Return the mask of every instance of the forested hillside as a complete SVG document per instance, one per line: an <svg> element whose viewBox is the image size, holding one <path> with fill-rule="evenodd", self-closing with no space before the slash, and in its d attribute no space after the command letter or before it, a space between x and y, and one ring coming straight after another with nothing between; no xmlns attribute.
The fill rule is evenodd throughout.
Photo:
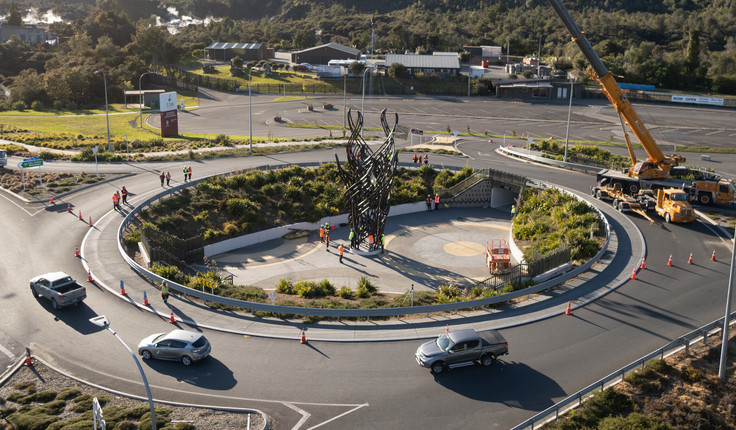
<svg viewBox="0 0 736 430"><path fill-rule="evenodd" d="M103 97L95 70L106 70L108 84L116 90L137 85L137 80L150 64L166 64L201 56L202 49L214 41L260 42L277 49L300 49L332 41L369 52L372 27L375 32L375 53L404 52L460 51L463 45L498 45L509 48L512 56L536 55L540 44L543 60L558 69L585 70L588 65L551 8L544 0L513 1L487 0L282 0L55 0L19 0L16 4L23 15L30 7L53 11L64 18L65 22L52 24L50 30L62 37L60 47L32 47L16 39L0 45L0 80L12 88L15 99L29 100L36 96L46 104L70 104L79 106L97 102ZM564 0L565 4L611 71L627 82L652 84L662 88L736 94L736 43L733 30L736 26L736 0ZM205 24L189 25L172 34L156 24L184 14L207 20ZM8 15L13 0L0 0L0 15Z"/></svg>

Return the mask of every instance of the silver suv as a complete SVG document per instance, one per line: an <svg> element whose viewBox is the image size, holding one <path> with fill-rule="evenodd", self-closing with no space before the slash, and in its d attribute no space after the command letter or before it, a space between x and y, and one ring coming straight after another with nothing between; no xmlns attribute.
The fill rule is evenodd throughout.
<svg viewBox="0 0 736 430"><path fill-rule="evenodd" d="M420 366L431 369L432 373L438 374L446 369L471 365L477 362L484 366L489 366L495 363L499 356L508 354L508 344L501 334L494 330L484 331L479 333L472 329L464 329L443 334L435 340L422 344L415 353L415 358Z"/></svg>
<svg viewBox="0 0 736 430"><path fill-rule="evenodd" d="M194 362L199 361L207 357L211 351L211 346L206 337L199 333L176 329L167 334L163 333L159 333L148 336L141 341L138 346L138 353L146 360L153 358L175 361L180 361L183 365L187 366Z"/></svg>

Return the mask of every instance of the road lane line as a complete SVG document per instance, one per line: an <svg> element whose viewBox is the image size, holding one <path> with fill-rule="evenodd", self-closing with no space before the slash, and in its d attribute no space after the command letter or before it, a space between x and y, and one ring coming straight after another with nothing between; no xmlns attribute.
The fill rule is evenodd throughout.
<svg viewBox="0 0 736 430"><path fill-rule="evenodd" d="M15 359L15 357L12 353L12 352L7 349L1 344L0 345L0 352L4 353L7 356L11 359Z"/></svg>
<svg viewBox="0 0 736 430"><path fill-rule="evenodd" d="M334 417L307 429L308 430L310 430L315 429L331 422L335 420L351 413L370 404L366 403L365 404L359 405L354 408Z"/></svg>
<svg viewBox="0 0 736 430"><path fill-rule="evenodd" d="M283 403L283 404L293 410L301 414L302 418L292 427L292 430L296 430L300 429L303 424L311 417L311 414L304 410L290 403L286 402Z"/></svg>

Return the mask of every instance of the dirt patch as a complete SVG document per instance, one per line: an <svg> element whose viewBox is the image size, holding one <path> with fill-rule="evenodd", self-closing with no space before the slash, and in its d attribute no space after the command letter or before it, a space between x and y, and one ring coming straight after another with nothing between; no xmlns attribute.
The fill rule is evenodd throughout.
<svg viewBox="0 0 736 430"><path fill-rule="evenodd" d="M119 174L104 174L98 175L82 173L71 173L41 172L40 178L38 169L31 169L26 171L24 176L20 170L14 170L0 169L0 187L4 188L28 200L43 200L50 199L50 197L76 190L82 187L96 183L119 176ZM41 179L44 183L41 187Z"/></svg>
<svg viewBox="0 0 736 430"><path fill-rule="evenodd" d="M35 401L24 405L14 401L13 393L25 393L29 391L21 387L33 386L33 390L37 393L48 391L59 393L64 389L76 388L81 393L94 397L110 399L103 407L108 408L113 406L127 409L142 408L148 411L149 403L111 394L86 385L61 375L36 360L33 367L22 367L0 386L0 407L5 418L0 420L0 428L4 428L3 424L13 422L13 415L21 412L6 414L12 408L22 410L26 407L37 408L49 404L49 402ZM157 422L160 422L158 409L166 409L170 411L169 417L172 423L163 428L172 429L181 427L175 427L176 422L191 423L194 427L183 428L195 428L199 430L240 429L247 428L248 417L250 414L251 429L260 430L265 429L266 423L261 414L251 414L190 407L177 407L164 404L155 403L157 414ZM69 399L65 408L55 415L59 421L80 419L83 412L74 411L75 402ZM107 422L107 428L114 428L114 423ZM113 414L112 409L108 410L111 419ZM90 424L88 428L92 428L91 417L89 417Z"/></svg>

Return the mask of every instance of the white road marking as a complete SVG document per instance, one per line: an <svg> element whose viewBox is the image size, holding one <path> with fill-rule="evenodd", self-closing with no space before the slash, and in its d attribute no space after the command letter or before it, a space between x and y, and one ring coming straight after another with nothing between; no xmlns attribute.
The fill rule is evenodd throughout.
<svg viewBox="0 0 736 430"><path fill-rule="evenodd" d="M310 430L315 429L331 422L335 420L353 412L363 407L368 406L368 403L364 403L366 404L359 405L354 408L334 417L316 425L307 429L308 430Z"/></svg>
<svg viewBox="0 0 736 430"><path fill-rule="evenodd" d="M303 424L311 417L311 414L300 408L290 403L284 402L283 404L288 407L294 410L302 415L302 417L292 428L292 430L296 430L300 429Z"/></svg>
<svg viewBox="0 0 736 430"><path fill-rule="evenodd" d="M11 359L14 359L15 357L12 353L11 351L10 351L1 344L0 345L0 352L4 353L7 356Z"/></svg>

